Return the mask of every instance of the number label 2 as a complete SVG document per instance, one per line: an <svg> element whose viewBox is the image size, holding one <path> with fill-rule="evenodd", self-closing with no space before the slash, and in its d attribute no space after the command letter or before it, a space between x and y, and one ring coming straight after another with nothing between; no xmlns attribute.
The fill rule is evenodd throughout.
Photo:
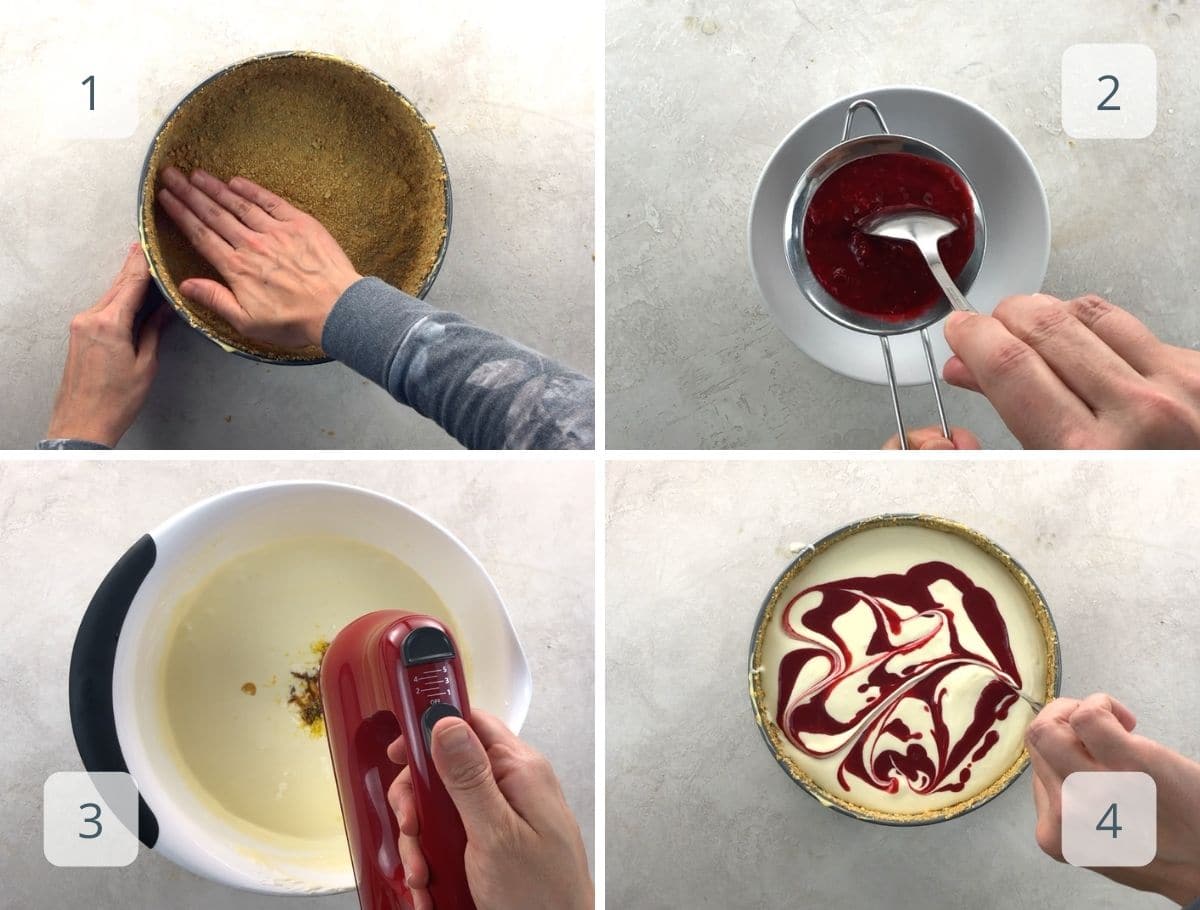
<svg viewBox="0 0 1200 910"><path fill-rule="evenodd" d="M1118 805L1114 801L1108 808L1097 824L1095 830L1100 831L1110 831L1113 839L1118 838L1118 833L1124 829L1118 824ZM1111 817L1111 824L1107 825L1104 823Z"/></svg>
<svg viewBox="0 0 1200 910"><path fill-rule="evenodd" d="M95 75L91 75L81 81L81 85L85 85L89 87L89 111L95 111Z"/></svg>
<svg viewBox="0 0 1200 910"><path fill-rule="evenodd" d="M1096 109L1099 111L1117 111L1121 110L1120 105L1110 105L1109 103L1115 96L1119 88L1119 81L1116 75L1107 74L1099 77L1097 81L1103 83L1107 81L1111 82L1112 88L1108 95L1098 104Z"/></svg>

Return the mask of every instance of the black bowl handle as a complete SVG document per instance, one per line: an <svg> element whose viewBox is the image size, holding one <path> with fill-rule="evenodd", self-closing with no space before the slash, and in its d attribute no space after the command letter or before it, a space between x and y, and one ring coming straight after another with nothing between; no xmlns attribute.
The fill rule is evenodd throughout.
<svg viewBox="0 0 1200 910"><path fill-rule="evenodd" d="M111 569L98 588L81 621L72 652L69 675L69 701L73 734L84 766L89 772L128 771L118 738L113 709L113 672L118 639L131 602L155 563L157 545L148 533L135 543ZM158 838L158 820L139 794L138 823L139 840L152 849Z"/></svg>

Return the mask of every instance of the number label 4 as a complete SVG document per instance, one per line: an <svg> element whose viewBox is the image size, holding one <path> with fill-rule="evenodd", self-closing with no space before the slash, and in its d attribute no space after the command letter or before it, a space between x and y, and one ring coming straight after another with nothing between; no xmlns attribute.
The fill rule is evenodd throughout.
<svg viewBox="0 0 1200 910"><path fill-rule="evenodd" d="M1119 832L1124 829L1118 823L1118 803L1112 802L1097 824L1095 830L1100 831L1110 831L1113 839L1117 838ZM1105 824L1111 817L1111 824Z"/></svg>

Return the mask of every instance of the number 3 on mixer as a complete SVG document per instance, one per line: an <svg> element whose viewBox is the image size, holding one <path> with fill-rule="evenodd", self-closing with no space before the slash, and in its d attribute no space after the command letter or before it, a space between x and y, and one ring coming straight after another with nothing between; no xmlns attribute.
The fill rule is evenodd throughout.
<svg viewBox="0 0 1200 910"><path fill-rule="evenodd" d="M1076 866L1139 867L1149 863L1156 854L1156 785L1153 778L1143 772L1076 772L1065 778L1062 787L1062 852L1066 861Z"/></svg>
<svg viewBox="0 0 1200 910"><path fill-rule="evenodd" d="M89 774L85 772L61 772L50 775L44 786L43 813L43 849L47 861L59 867L108 867L127 866L137 858L138 840L135 830L131 832L121 821L126 821L136 829L138 810L137 788L128 774L115 772Z"/></svg>
<svg viewBox="0 0 1200 910"><path fill-rule="evenodd" d="M1155 53L1149 46L1133 44L1078 44L1066 49L1062 59L1062 123L1065 133L1077 139L1142 139L1154 132L1157 118L1157 66Z"/></svg>

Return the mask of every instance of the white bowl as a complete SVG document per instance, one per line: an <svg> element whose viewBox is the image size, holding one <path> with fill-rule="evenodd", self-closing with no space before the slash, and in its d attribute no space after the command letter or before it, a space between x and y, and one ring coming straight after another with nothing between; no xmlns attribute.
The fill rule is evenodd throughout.
<svg viewBox="0 0 1200 910"><path fill-rule="evenodd" d="M158 673L173 624L171 605L227 561L273 542L308 534L332 535L358 541L389 552L419 572L454 616L464 652L488 656L471 663L471 704L498 715L512 730L519 730L527 714L531 692L528 665L505 606L483 566L453 535L424 515L388 497L351 486L319 482L276 482L232 490L184 510L141 539L108 575L85 614L71 661L71 717L84 765L91 771L128 769L144 801L140 838L156 851L198 875L240 888L275 894L322 894L354 888L348 855L345 867L313 869L266 838L255 839L217 814L188 781L168 745L170 734L162 729L161 678ZM214 747L220 748L220 731L214 731ZM106 696L111 693L111 714L105 710Z"/></svg>
<svg viewBox="0 0 1200 910"><path fill-rule="evenodd" d="M991 312L1004 296L1038 291L1045 276L1050 250L1050 217L1045 193L1032 161L1013 135L998 121L970 102L937 90L911 86L892 86L862 90L832 102L799 124L773 153L758 181L751 206L748 228L750 266L767 308L783 332L809 356L838 373L867 382L887 382L878 339L838 325L817 311L804 297L789 270L781 232L788 214L788 203L802 174L815 159L840 141L847 106L856 98L869 98L878 105L891 132L916 138L934 145L956 161L969 178L977 194L987 222L987 245L981 269L967 297L980 312ZM909 386L929 381L918 334L912 333L891 339L898 383ZM939 322L929 329L939 367L950 355ZM856 118L852 137L878 129L870 117Z"/></svg>

